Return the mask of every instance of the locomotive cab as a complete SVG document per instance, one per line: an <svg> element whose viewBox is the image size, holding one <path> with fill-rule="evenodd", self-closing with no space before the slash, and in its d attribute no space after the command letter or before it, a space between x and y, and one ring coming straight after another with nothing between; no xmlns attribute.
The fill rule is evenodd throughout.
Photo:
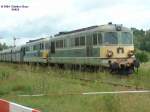
<svg viewBox="0 0 150 112"><path fill-rule="evenodd" d="M123 25L117 25L109 24L107 27L107 31L104 31L103 34L103 43L100 50L100 57L104 59L103 62L105 64L115 69L116 70L124 68L127 69L127 68L131 68L133 69L135 59L134 52L133 38L133 34L131 30L122 26ZM111 30L108 30L109 29Z"/></svg>

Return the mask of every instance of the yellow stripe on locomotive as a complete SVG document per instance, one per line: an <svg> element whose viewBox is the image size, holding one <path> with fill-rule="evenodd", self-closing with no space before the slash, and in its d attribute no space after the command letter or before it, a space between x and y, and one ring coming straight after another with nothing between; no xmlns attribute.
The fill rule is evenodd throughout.
<svg viewBox="0 0 150 112"><path fill-rule="evenodd" d="M49 54L48 50L44 50L42 56L42 58L47 59L48 57L48 52Z"/></svg>

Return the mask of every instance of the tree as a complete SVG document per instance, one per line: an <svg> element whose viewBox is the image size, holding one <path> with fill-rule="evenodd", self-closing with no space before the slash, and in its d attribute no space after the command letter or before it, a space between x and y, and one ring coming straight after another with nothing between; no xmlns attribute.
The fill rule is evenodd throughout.
<svg viewBox="0 0 150 112"><path fill-rule="evenodd" d="M6 49L10 47L7 45L5 44L7 43L2 43L4 44L0 43L0 50Z"/></svg>
<svg viewBox="0 0 150 112"><path fill-rule="evenodd" d="M149 60L148 56L146 52L143 51L141 52L136 53L136 58L141 62L147 62Z"/></svg>
<svg viewBox="0 0 150 112"><path fill-rule="evenodd" d="M144 50L150 52L150 30L146 31L142 30L144 29L139 30L135 28L132 28L134 36L134 41L135 47L141 50Z"/></svg>

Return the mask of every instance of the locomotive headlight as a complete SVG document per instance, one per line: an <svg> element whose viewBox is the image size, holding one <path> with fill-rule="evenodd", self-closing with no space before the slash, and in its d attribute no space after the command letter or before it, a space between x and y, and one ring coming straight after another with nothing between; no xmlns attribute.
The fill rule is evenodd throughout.
<svg viewBox="0 0 150 112"><path fill-rule="evenodd" d="M113 55L113 51L111 50L107 50L106 56L108 57L112 57Z"/></svg>
<svg viewBox="0 0 150 112"><path fill-rule="evenodd" d="M129 50L128 55L128 57L132 57L134 54L134 50Z"/></svg>

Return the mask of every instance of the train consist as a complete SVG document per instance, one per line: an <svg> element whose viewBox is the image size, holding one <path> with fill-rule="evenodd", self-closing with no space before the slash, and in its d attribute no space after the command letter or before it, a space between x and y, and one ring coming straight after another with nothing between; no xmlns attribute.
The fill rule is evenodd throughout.
<svg viewBox="0 0 150 112"><path fill-rule="evenodd" d="M131 30L131 29L121 26L123 25L118 25L110 23L109 24L84 28L72 31L64 32L60 32L52 37L48 38L42 38L35 40L31 40L24 45L17 47L12 48L1 51L0 52L0 61L8 62L23 63L45 63L49 64L68 65L73 66L71 65L84 66L109 67L110 67L112 71L121 69L128 70L134 70L136 60L134 54L133 34Z"/></svg>

